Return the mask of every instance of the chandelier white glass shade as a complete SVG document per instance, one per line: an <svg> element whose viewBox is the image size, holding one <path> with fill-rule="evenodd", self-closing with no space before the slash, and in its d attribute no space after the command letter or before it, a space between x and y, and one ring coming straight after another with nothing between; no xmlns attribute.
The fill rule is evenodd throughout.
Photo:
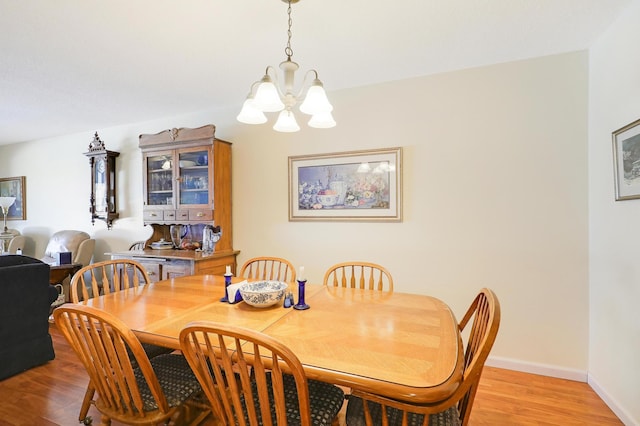
<svg viewBox="0 0 640 426"><path fill-rule="evenodd" d="M285 52L288 58L279 65L284 75L284 88L279 88L276 70L272 66L268 66L262 79L253 83L249 93L237 118L238 121L248 124L261 124L267 122L266 112L280 112L277 122L273 125L273 129L280 132L295 132L300 130L293 109L298 103L300 112L311 116L308 125L315 128L330 128L336 125L331 113L333 107L328 100L321 81L319 80L317 71L313 70L308 71L305 75L301 89L298 93L294 93L294 77L299 65L291 60L293 53L291 46L291 4L299 0L281 0L288 3L289 26L288 31L288 40ZM313 72L313 80L309 83L307 77Z"/></svg>
<svg viewBox="0 0 640 426"><path fill-rule="evenodd" d="M3 234L8 232L7 224L6 223L8 211L11 206L15 202L16 198L14 197L0 197L0 206L2 210L4 219Z"/></svg>

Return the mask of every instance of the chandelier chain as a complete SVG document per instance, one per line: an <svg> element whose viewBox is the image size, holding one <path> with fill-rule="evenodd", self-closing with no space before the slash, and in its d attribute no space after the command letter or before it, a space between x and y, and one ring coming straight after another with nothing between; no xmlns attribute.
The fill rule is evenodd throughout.
<svg viewBox="0 0 640 426"><path fill-rule="evenodd" d="M288 37L287 41L287 45L285 49L285 53L287 57L287 60L291 60L291 58L293 55L293 51L291 47L291 43L292 33L291 29L292 25L292 20L291 15L292 9L291 4L291 0L289 0L288 3L288 7L287 11L288 17L288 29L287 33Z"/></svg>

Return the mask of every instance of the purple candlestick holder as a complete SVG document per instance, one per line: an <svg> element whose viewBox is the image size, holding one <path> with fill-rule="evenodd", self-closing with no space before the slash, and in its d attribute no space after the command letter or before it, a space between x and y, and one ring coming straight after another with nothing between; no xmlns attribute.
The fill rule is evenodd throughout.
<svg viewBox="0 0 640 426"><path fill-rule="evenodd" d="M230 274L226 274L224 275L225 279L225 287L224 298L223 296L220 300L220 302L229 302L228 297L228 293L227 289L231 282L232 275Z"/></svg>
<svg viewBox="0 0 640 426"><path fill-rule="evenodd" d="M294 309L301 310L305 310L310 308L310 306L309 305L305 303L305 290L306 280L298 280L298 301L293 307Z"/></svg>

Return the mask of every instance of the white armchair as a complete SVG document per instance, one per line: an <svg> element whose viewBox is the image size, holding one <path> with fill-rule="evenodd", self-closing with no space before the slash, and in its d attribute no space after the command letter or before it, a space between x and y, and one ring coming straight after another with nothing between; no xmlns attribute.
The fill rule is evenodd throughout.
<svg viewBox="0 0 640 426"><path fill-rule="evenodd" d="M24 250L26 242L26 237L21 235L17 236L16 236L11 239L8 245L8 250L9 254L17 254L17 250L19 249Z"/></svg>
<svg viewBox="0 0 640 426"><path fill-rule="evenodd" d="M85 232L73 230L64 230L54 233L51 237L45 250L45 255L41 260L46 263L52 263L56 261L56 254L62 252L72 252L72 263L78 263L87 266L91 261L95 246L95 240L90 238L89 234Z"/></svg>
<svg viewBox="0 0 640 426"><path fill-rule="evenodd" d="M56 232L52 235L45 250L45 255L41 260L46 263L52 264L56 262L56 254L63 252L71 252L72 263L77 263L82 265L83 267L89 265L93 256L95 245L95 240L90 238L89 234L85 232L74 230L64 230ZM69 286L70 280L68 276L62 283L66 301L70 301L69 296Z"/></svg>

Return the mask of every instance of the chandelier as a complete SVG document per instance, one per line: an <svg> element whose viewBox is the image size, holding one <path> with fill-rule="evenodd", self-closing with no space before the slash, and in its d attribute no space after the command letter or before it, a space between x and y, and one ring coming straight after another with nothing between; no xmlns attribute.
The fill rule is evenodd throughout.
<svg viewBox="0 0 640 426"><path fill-rule="evenodd" d="M300 66L291 60L293 53L291 46L292 31L291 4L300 0L281 0L288 4L288 37L285 52L287 59L279 65L284 75L284 88L280 89L276 71L272 66L268 66L262 79L253 83L249 93L237 118L240 122L248 124L261 124L267 122L266 112L280 112L273 129L280 132L295 132L300 130L293 111L294 106L300 103L299 110L303 113L311 116L308 125L315 128L330 128L336 125L331 113L333 109L327 98L322 82L318 78L317 70L310 70L305 74L302 86L298 93L294 94L294 75ZM313 80L309 83L306 78L313 74ZM304 88L308 86L306 93Z"/></svg>

